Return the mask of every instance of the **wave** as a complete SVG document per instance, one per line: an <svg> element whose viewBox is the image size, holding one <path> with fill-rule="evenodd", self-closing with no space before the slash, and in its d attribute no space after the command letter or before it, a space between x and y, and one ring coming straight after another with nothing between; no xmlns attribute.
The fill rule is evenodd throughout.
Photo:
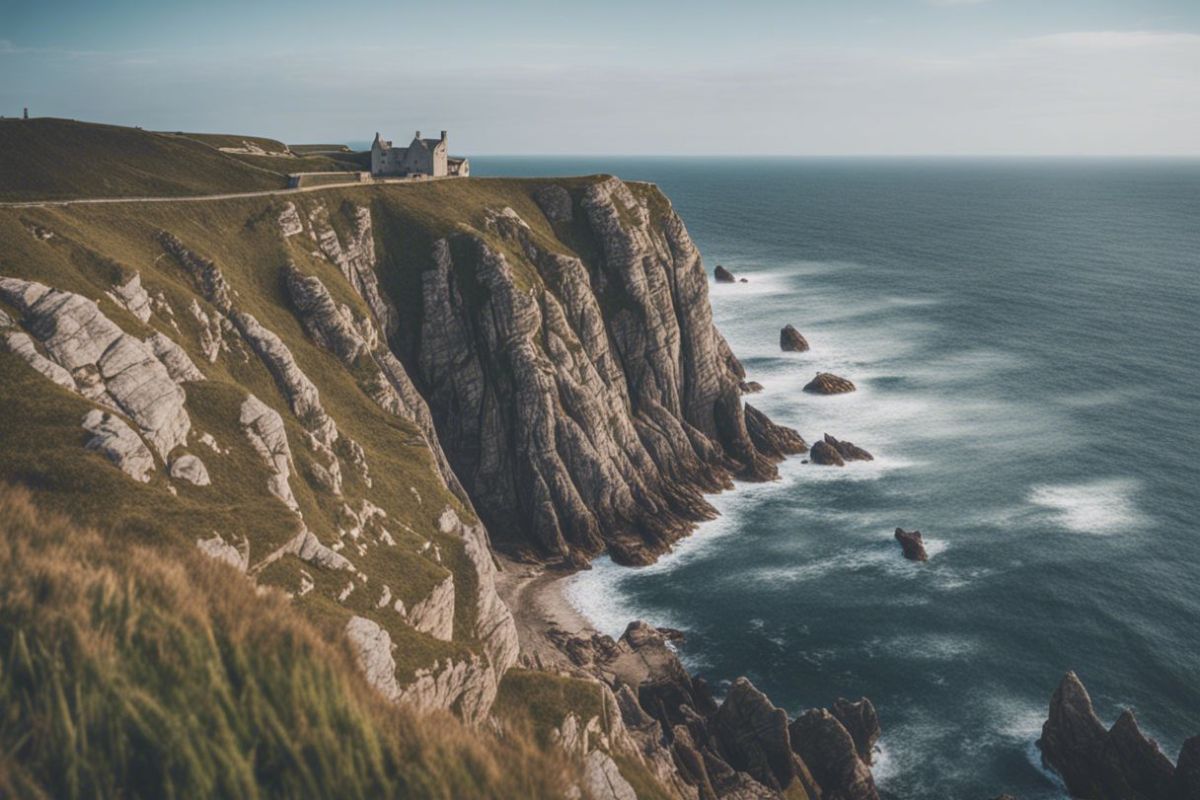
<svg viewBox="0 0 1200 800"><path fill-rule="evenodd" d="M1047 515L1052 522L1072 532L1108 535L1139 526L1145 520L1137 508L1134 498L1139 484L1131 479L1105 479L1083 483L1034 486L1029 493L1028 499L1030 503L1047 511Z"/></svg>

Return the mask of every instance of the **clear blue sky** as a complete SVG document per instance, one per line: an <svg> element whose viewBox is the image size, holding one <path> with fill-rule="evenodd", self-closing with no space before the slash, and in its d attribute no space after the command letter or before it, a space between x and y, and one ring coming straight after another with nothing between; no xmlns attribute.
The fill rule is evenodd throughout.
<svg viewBox="0 0 1200 800"><path fill-rule="evenodd" d="M204 3L167 0L0 0L0 113L12 115L28 104L33 113L168 129L257 133L294 142L368 140L376 130L401 141L414 131L451 130L452 150L465 153L774 154L1200 154L1200 0L690 0L448 2L213 0Z"/></svg>

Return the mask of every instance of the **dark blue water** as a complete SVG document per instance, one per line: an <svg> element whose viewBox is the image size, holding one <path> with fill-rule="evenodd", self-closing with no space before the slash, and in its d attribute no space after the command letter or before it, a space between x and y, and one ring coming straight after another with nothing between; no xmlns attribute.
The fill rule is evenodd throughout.
<svg viewBox="0 0 1200 800"><path fill-rule="evenodd" d="M845 696L870 695L885 726L877 777L892 798L986 798L1006 790L1029 800L1062 796L1032 749L1051 693L1065 669L1079 672L1108 722L1126 705L1174 759L1182 740L1200 728L1200 161L472 159L475 175L610 173L661 184L686 221L710 268L720 262L751 282L711 288L717 323L765 393L749 400L812 441L826 431L873 451L876 461L839 470L788 462L776 484L743 486L714 499L722 514L654 567L632 570L602 562L573 582L572 597L601 628L616 635L634 617L687 629L686 661L718 682L744 673L792 713ZM860 391L839 397L810 397L798 390L819 368L853 379ZM896 525L923 530L932 558L924 565L905 562L891 536ZM813 345L809 354L780 354L777 333L784 323L794 323Z"/></svg>

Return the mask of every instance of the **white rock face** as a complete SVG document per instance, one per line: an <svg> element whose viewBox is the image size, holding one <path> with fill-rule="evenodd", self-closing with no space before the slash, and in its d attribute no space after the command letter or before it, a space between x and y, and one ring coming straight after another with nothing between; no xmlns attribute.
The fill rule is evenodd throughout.
<svg viewBox="0 0 1200 800"><path fill-rule="evenodd" d="M71 374L79 391L87 397L121 412L133 421L164 460L175 447L185 443L191 420L184 407L186 394L171 378L166 368L147 345L126 333L100 311L95 302L80 295L50 288L38 283L14 278L0 278L0 297L21 309L28 332L39 342L49 358ZM62 376L51 370L51 379L60 382Z"/></svg>
<svg viewBox="0 0 1200 800"><path fill-rule="evenodd" d="M206 466L199 457L191 454L184 454L174 459L171 463L169 473L172 478L184 480L198 486L208 486L211 482Z"/></svg>
<svg viewBox="0 0 1200 800"><path fill-rule="evenodd" d="M196 366L184 349L169 337L159 331L145 341L156 356L165 366L172 379L179 383L187 381L204 381L204 376Z"/></svg>
<svg viewBox="0 0 1200 800"><path fill-rule="evenodd" d="M594 750L585 757L582 789L585 800L638 800L633 788L621 775L616 764L608 754L600 750Z"/></svg>
<svg viewBox="0 0 1200 800"><path fill-rule="evenodd" d="M303 225L294 203L288 202L284 207L278 219L282 234L286 238L299 234L303 232Z"/></svg>
<svg viewBox="0 0 1200 800"><path fill-rule="evenodd" d="M189 311L200 327L200 347L206 358L210 363L215 363L221 352L225 349L221 326L218 320L210 316L200 305L194 297L189 307Z"/></svg>
<svg viewBox="0 0 1200 800"><path fill-rule="evenodd" d="M437 662L431 668L418 670L413 681L402 688L397 698L399 702L409 704L424 711L457 709L462 719L470 724L479 724L486 720L497 695L498 683L497 673L483 660L473 655L463 661L446 660Z"/></svg>
<svg viewBox="0 0 1200 800"><path fill-rule="evenodd" d="M272 473L268 480L268 490L294 512L299 512L299 507L290 486L289 480L293 462L284 424L279 414L251 394L243 403L240 410L239 422L255 450L265 461Z"/></svg>
<svg viewBox="0 0 1200 800"><path fill-rule="evenodd" d="M78 391L74 380L67 370L43 356L37 349L31 337L24 333L9 330L4 332L3 337L7 347L32 367L50 380L62 387L74 391Z"/></svg>
<svg viewBox="0 0 1200 800"><path fill-rule="evenodd" d="M213 559L227 563L242 572L246 572L249 566L249 545L244 536L240 547L227 542L221 534L215 533L210 539L197 539L196 544L199 549Z"/></svg>
<svg viewBox="0 0 1200 800"><path fill-rule="evenodd" d="M155 468L154 457L143 441L133 429L117 416L97 409L92 409L83 418L82 427L93 434L86 444L86 448L103 454L129 476L140 482L148 482Z"/></svg>
<svg viewBox="0 0 1200 800"><path fill-rule="evenodd" d="M355 615L346 625L346 634L353 647L357 661L369 683L388 699L394 701L400 698L401 691L395 676L396 665L392 652L393 645L389 634L374 621Z"/></svg>
<svg viewBox="0 0 1200 800"><path fill-rule="evenodd" d="M113 293L120 304L126 308L137 318L144 323L148 322L152 314L151 300L141 283L140 273L136 273L123 285L117 284L113 289Z"/></svg>
<svg viewBox="0 0 1200 800"><path fill-rule="evenodd" d="M427 633L437 639L444 641L451 641L453 633L455 602L455 588L452 576L447 576L444 580L437 584L425 600L413 604L409 611L408 622L419 631Z"/></svg>

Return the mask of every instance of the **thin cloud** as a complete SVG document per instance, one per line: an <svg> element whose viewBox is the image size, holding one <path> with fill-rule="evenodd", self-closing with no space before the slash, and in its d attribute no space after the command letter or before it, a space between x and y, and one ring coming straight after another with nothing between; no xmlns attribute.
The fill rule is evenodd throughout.
<svg viewBox="0 0 1200 800"><path fill-rule="evenodd" d="M1100 50L1134 50L1138 49L1200 46L1200 34L1185 32L1159 31L1077 31L1038 36L1020 40L1025 44L1056 49L1093 51Z"/></svg>

